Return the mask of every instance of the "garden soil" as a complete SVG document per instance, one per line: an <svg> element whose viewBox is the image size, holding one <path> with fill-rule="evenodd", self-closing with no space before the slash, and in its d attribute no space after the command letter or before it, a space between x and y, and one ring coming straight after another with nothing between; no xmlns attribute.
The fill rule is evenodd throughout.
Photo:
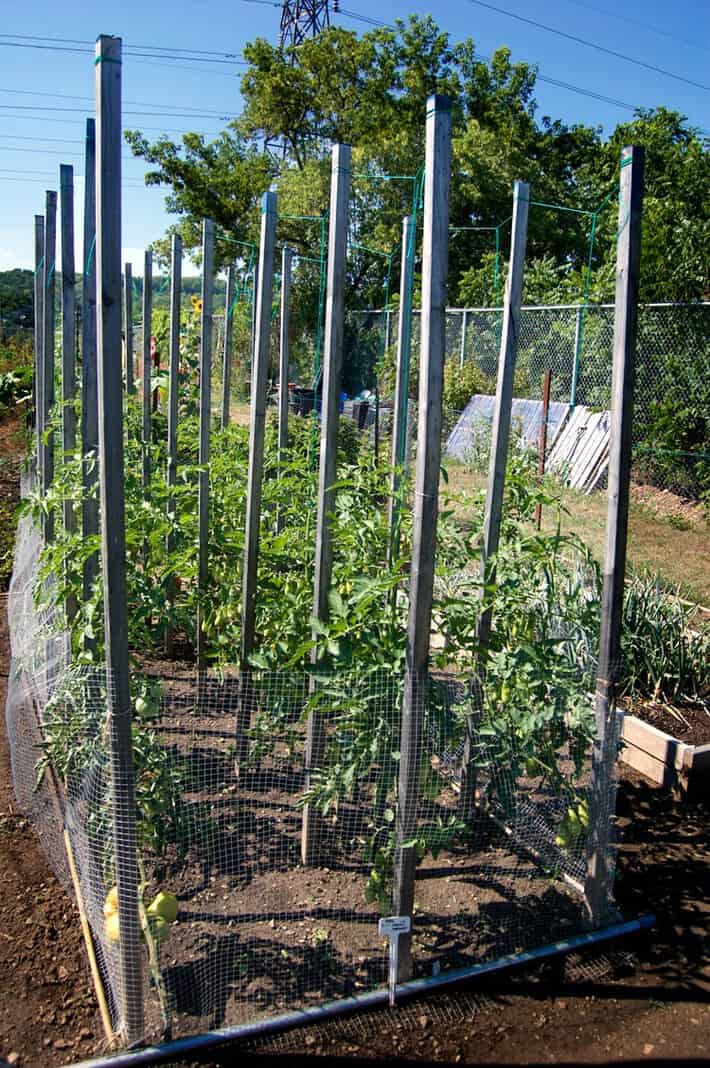
<svg viewBox="0 0 710 1068"><path fill-rule="evenodd" d="M272 1062L285 1065L318 1055L324 1063L382 1060L394 1063L570 1063L679 1058L704 1059L710 1046L710 976L707 971L710 870L708 840L708 807L705 803L683 804L629 772L621 783L618 808L623 841L618 866L617 899L626 916L653 910L659 919L656 931L564 966L554 964L508 979L415 1004L399 1014L388 1012L346 1026L332 1025L239 1051L232 1049L202 1062L217 1065ZM104 1048L76 907L52 875L32 829L14 806L7 740L0 730L0 1059L27 1068L51 1068L72 1063ZM0 700L4 706L10 656L4 603L0 623ZM17 493L15 464L0 464L0 494L6 500Z"/></svg>

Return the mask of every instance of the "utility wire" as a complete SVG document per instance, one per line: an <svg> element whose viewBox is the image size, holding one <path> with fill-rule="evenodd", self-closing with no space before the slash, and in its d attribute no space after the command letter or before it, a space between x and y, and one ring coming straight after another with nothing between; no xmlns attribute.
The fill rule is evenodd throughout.
<svg viewBox="0 0 710 1068"><path fill-rule="evenodd" d="M582 0L567 0L576 6L602 15L606 17L613 18L641 28L686 46L700 49L704 51L710 51L709 47L700 41L692 41L673 34L661 28L639 19L587 3Z"/></svg>
<svg viewBox="0 0 710 1068"><path fill-rule="evenodd" d="M50 97L54 99L60 99L82 101L94 105L94 98L84 96L33 90L19 89L0 87L0 93L6 93L16 95L26 95ZM155 107L174 109L178 105L172 105L163 103L126 100L122 102L122 106ZM181 110L187 110L194 111L199 109L189 105L181 106ZM211 113L212 117L217 118L221 118L220 113ZM36 105L37 108L42 105Z"/></svg>
<svg viewBox="0 0 710 1068"><path fill-rule="evenodd" d="M585 38L559 29L496 6L484 0L469 0L469 3L497 13L544 31L632 64L700 89L710 92L710 86L700 83L641 60L590 41Z"/></svg>

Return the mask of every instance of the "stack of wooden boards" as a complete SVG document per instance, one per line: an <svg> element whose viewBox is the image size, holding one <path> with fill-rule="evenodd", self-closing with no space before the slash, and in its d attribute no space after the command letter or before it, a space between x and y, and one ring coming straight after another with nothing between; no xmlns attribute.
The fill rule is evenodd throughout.
<svg viewBox="0 0 710 1068"><path fill-rule="evenodd" d="M567 403L551 402L548 409L547 449L546 470L556 470L568 485L585 493L590 493L603 485L609 458L610 415L609 411L595 412L580 404L573 408ZM464 462L480 441L489 437L493 416L495 399L492 395L473 395L447 439L446 455ZM526 447L537 447L542 419L542 401L515 398L512 404L511 422L514 434Z"/></svg>

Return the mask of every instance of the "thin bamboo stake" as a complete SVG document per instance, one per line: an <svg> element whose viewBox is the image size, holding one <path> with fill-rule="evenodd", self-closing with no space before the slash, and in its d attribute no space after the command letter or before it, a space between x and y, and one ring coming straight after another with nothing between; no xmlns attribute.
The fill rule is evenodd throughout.
<svg viewBox="0 0 710 1068"><path fill-rule="evenodd" d="M89 965L102 1023L109 1049L115 1048L116 1039L107 1002L103 981L97 961L91 929L86 914L82 890L77 871L70 835L65 827L63 835L68 864L76 899L80 922L89 961Z"/></svg>

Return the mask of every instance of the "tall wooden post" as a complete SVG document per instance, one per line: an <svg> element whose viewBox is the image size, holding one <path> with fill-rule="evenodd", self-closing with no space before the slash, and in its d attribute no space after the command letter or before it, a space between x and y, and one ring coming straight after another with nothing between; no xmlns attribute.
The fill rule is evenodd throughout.
<svg viewBox="0 0 710 1068"><path fill-rule="evenodd" d="M56 279L55 265L56 251L56 224L57 194L53 191L47 191L46 196L44 247L42 276L43 280L43 320L42 353L43 378L42 383L42 439L40 449L40 470L42 495L46 496L54 478L54 434L48 432L55 395L54 383L55 367L55 301ZM54 530L53 515L51 511L44 519L44 534L46 543L52 541Z"/></svg>
<svg viewBox="0 0 710 1068"><path fill-rule="evenodd" d="M621 666L620 644L626 555L632 446L632 426L641 246L641 223L644 171L644 148L627 146L622 149L621 160L616 280L607 525L599 654L595 704L596 732L592 761L592 780L590 790L590 832L587 847L586 901L592 926L601 926L610 918L613 866L610 862L610 822L613 811L613 770L617 755L618 733L616 717L616 692Z"/></svg>
<svg viewBox="0 0 710 1068"><path fill-rule="evenodd" d="M215 229L213 220L203 219L202 263L203 267L200 356L199 449L198 459L200 470L198 476L198 594L197 617L197 659L199 672L203 673L206 667L206 641L203 627L204 603L208 588L209 570L208 539L209 535L209 479L211 411L212 335L213 312L215 241Z"/></svg>
<svg viewBox="0 0 710 1068"><path fill-rule="evenodd" d="M326 623L329 615L328 596L330 590L332 567L332 541L331 518L335 505L335 492L340 385L342 372L344 329L344 306L348 218L351 172L351 147L346 145L335 145L332 157L326 311L324 349L320 457L318 488L313 616L320 623ZM325 745L325 723L321 712L312 710L308 717L305 757L306 781L322 763ZM318 857L320 844L320 815L311 804L306 804L303 811L301 851L303 864L312 865Z"/></svg>
<svg viewBox="0 0 710 1068"><path fill-rule="evenodd" d="M282 463L288 444L288 389L289 367L289 339L290 301L292 274L292 250L285 247L282 251L281 278L279 372L279 408L278 437L279 459Z"/></svg>
<svg viewBox="0 0 710 1068"><path fill-rule="evenodd" d="M43 372L42 352L43 334L43 300L44 296L43 277L44 233L45 221L43 216L37 214L34 218L35 252L34 298L34 419L36 444L35 453L36 474L39 483L43 409L42 394Z"/></svg>
<svg viewBox="0 0 710 1068"><path fill-rule="evenodd" d="M134 368L133 310L133 289L132 266L129 262L124 265L124 320L125 342L125 383L126 393L130 395L135 391Z"/></svg>
<svg viewBox="0 0 710 1068"><path fill-rule="evenodd" d="M481 558L481 601L486 597L486 588L495 582L495 558L499 542L506 466L510 434L514 375L517 356L529 205L529 185L518 181L514 185L510 264L506 283L496 397L494 410ZM459 798L459 817L468 820L473 812L475 787L474 748L474 722L470 717L467 722L461 773L461 786ZM481 681L485 672L485 659L491 631L492 611L490 605L481 610L477 623L477 642L479 649Z"/></svg>
<svg viewBox="0 0 710 1068"><path fill-rule="evenodd" d="M181 280L182 260L182 241L178 234L173 234L171 256L170 326L169 330L168 399L167 465L166 479L168 490L167 511L169 526L166 542L166 554L169 562L175 543L174 529L176 503L172 490L176 483L177 471L177 438L179 383ZM169 620L166 630L166 652L168 656L173 657L173 627ZM171 574L168 578L168 596L171 608L175 598L175 576Z"/></svg>
<svg viewBox="0 0 710 1068"><path fill-rule="evenodd" d="M124 464L123 448L121 301L121 39L101 35L96 46L97 135L97 271L101 303L98 321L99 442L107 693L114 857L118 897L121 1029L128 1045L143 1038L143 969L138 902L138 882L133 759L132 749L125 558Z"/></svg>
<svg viewBox="0 0 710 1068"><path fill-rule="evenodd" d="M251 710L250 683L250 658L254 650L257 584L266 412L266 391L269 360L275 241L277 218L277 195L273 192L265 192L262 199L259 263L257 275L258 287L255 297L256 311L256 327L251 377L250 431L244 557L242 587L240 670L241 676L240 705L236 730L236 760L239 767L247 754L248 740L245 733L248 728Z"/></svg>
<svg viewBox="0 0 710 1068"><path fill-rule="evenodd" d="M394 914L413 917L416 850L405 844L414 836L418 810L423 719L427 696L440 469L443 380L445 352L445 321L447 302L449 202L451 162L451 103L448 97L435 95L427 101L423 236L419 416L409 614L400 745L400 761L396 829L397 839L394 879ZM411 932L399 936L398 982L412 977Z"/></svg>
<svg viewBox="0 0 710 1068"><path fill-rule="evenodd" d="M221 424L222 429L226 428L230 421L231 395L232 356L233 338L233 311L235 288L235 266L232 262L228 268L227 276L225 306L223 352Z"/></svg>
<svg viewBox="0 0 710 1068"><path fill-rule="evenodd" d="M97 493L98 467L97 295L97 284L95 246L96 240L96 174L95 119L87 118L86 123L84 183L83 259L84 265L82 284L82 369L81 437L82 445L82 536L85 541L99 535L99 505ZM85 603L89 600L99 572L99 554L95 551L84 560L82 597ZM85 649L92 650L95 646L95 640L85 637Z"/></svg>
<svg viewBox="0 0 710 1068"><path fill-rule="evenodd" d="M390 566L398 554L400 535L400 509L399 494L402 470L406 457L409 375L409 365L411 345L411 313L414 266L414 245L416 237L413 216L407 216L403 219L399 316L397 344L397 357L392 441L392 467L389 509L389 521L390 537L388 550Z"/></svg>
<svg viewBox="0 0 710 1068"><path fill-rule="evenodd" d="M60 165L60 206L62 261L62 442L64 458L73 457L76 447L76 414L74 405L76 392L75 321L75 307L74 206L73 166ZM71 535L76 529L75 501L68 497L63 500L63 524L66 532ZM69 596L66 605L67 619L71 622L76 615L77 605L75 596Z"/></svg>
<svg viewBox="0 0 710 1068"><path fill-rule="evenodd" d="M143 326L142 335L142 437L143 453L142 476L144 495L147 499L151 476L152 415L151 406L151 347L152 325L152 250L146 250L144 257L143 293L142 316Z"/></svg>

